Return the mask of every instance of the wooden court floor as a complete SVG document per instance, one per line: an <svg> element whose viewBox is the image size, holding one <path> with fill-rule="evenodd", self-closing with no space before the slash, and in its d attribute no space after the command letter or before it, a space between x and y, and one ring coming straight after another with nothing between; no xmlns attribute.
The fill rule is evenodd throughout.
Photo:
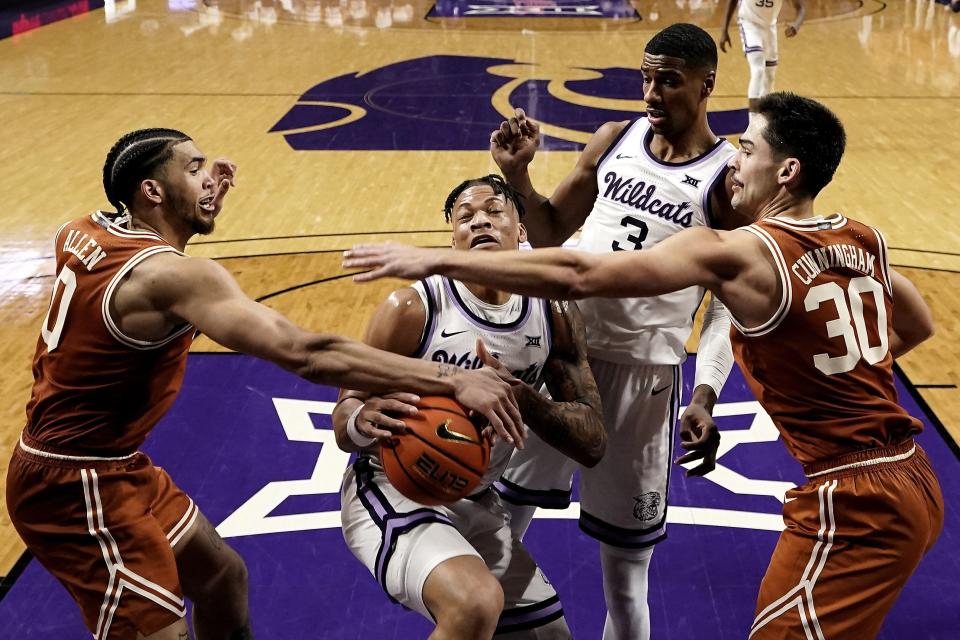
<svg viewBox="0 0 960 640"><path fill-rule="evenodd" d="M194 241L187 252L216 259L234 273L247 292L308 327L360 337L369 310L396 282L357 287L341 276L339 252L360 240L387 238L434 246L449 242L440 208L449 190L463 179L496 169L483 147L456 141L455 128L468 123L488 132L511 106L523 106L536 116L538 106L555 99L585 109L643 111L637 89L572 92L564 82L596 77L596 70L625 69L635 74L645 42L657 30L675 21L694 21L718 36L724 3L708 0L634 2L625 18L555 17L519 2L523 17L442 17L430 1L292 0L283 2L223 0L208 6L188 0L129 0L0 41L0 248L0 362L0 479L20 430L31 381L30 362L53 280L52 233L64 221L106 205L101 186L102 159L113 142L128 129L163 125L187 131L210 156L227 155L240 165L240 181L212 236ZM822 100L838 113L848 127L849 149L835 180L821 197L823 214L836 210L884 229L892 249L892 262L919 286L936 315L937 335L901 361L902 371L956 439L960 433L960 235L960 17L927 0L890 1L808 0L810 18L796 39L782 39L777 86ZM393 68L402 76L409 61L444 57L497 61L499 74L515 81L544 80L542 92L447 97L409 90L392 103L392 128L333 136L331 130L376 111L378 85L358 90L365 108L345 106L335 86L318 99L302 94L346 73L370 80ZM589 129L544 118L558 145L541 153L531 169L537 186L546 193L568 172ZM722 56L712 111L744 107L748 71L733 30L734 49ZM5 574L24 550L0 504L0 574ZM271 133L299 100L305 120ZM311 139L316 148L295 150L284 133ZM219 349L202 338L195 351Z"/></svg>

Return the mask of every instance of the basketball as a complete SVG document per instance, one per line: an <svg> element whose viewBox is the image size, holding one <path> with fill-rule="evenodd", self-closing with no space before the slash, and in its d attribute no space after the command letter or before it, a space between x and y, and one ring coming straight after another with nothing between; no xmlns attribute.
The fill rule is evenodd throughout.
<svg viewBox="0 0 960 640"><path fill-rule="evenodd" d="M490 458L490 444L481 434L481 429L468 418L466 409L453 398L438 396L422 397L417 415L403 418L409 432L393 438L381 446L381 458L387 478L400 493L417 502L428 505L451 503L469 494L479 483L489 464Z"/></svg>

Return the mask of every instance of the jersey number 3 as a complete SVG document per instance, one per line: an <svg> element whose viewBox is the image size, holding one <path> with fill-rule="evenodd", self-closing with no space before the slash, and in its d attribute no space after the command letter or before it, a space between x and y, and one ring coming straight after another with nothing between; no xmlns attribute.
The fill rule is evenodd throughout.
<svg viewBox="0 0 960 640"><path fill-rule="evenodd" d="M59 344L66 318L68 307L76 289L76 277L73 271L64 266L58 275L53 288L50 305L41 328L41 336L47 347L48 352L53 352ZM57 315L52 328L49 328L50 316L55 306L57 310Z"/></svg>
<svg viewBox="0 0 960 640"><path fill-rule="evenodd" d="M629 215L621 219L621 226L628 228L636 228L637 234L628 234L625 240L633 244L633 246L625 247L621 245L620 241L616 240L612 242L612 251L634 250L638 250L642 249L642 243L646 238L648 234L648 227L644 221Z"/></svg>
<svg viewBox="0 0 960 640"><path fill-rule="evenodd" d="M824 302L833 301L839 317L826 323L828 337L842 337L848 352L842 356L831 356L826 353L817 354L813 358L814 366L826 375L834 375L848 372L854 369L861 358L873 365L884 359L888 352L887 320L883 297L882 285L874 279L866 276L851 279L845 292L842 287L833 281L810 288L804 300L805 310L809 312L818 309ZM876 330L879 337L879 345L869 346L869 336L864 317L862 295L868 293L874 296L877 311Z"/></svg>

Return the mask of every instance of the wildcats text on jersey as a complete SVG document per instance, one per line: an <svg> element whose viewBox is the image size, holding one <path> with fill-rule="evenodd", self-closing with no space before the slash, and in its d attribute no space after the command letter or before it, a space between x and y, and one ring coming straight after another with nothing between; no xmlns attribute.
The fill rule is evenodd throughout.
<svg viewBox="0 0 960 640"><path fill-rule="evenodd" d="M633 177L623 178L613 171L608 171L603 178L603 182L607 185L601 197L614 202L618 202L669 221L686 228L691 227L693 212L690 208L691 203L687 201L676 203L665 202L655 197L657 193L657 185L639 180L635 181Z"/></svg>

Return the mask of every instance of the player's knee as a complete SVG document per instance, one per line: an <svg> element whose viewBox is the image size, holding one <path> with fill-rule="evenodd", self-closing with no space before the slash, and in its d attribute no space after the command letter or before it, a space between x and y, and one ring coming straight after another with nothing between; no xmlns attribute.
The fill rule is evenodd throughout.
<svg viewBox="0 0 960 640"><path fill-rule="evenodd" d="M217 569L205 580L200 583L195 593L191 595L192 599L201 602L205 600L218 599L228 596L246 595L248 583L248 572L245 562L235 551L229 548L229 553L225 553Z"/></svg>
<svg viewBox="0 0 960 640"><path fill-rule="evenodd" d="M453 628L465 630L489 630L492 634L504 606L504 595L501 585L491 573L487 575L472 577L469 581L454 593L450 593L441 613L438 617L438 623Z"/></svg>

